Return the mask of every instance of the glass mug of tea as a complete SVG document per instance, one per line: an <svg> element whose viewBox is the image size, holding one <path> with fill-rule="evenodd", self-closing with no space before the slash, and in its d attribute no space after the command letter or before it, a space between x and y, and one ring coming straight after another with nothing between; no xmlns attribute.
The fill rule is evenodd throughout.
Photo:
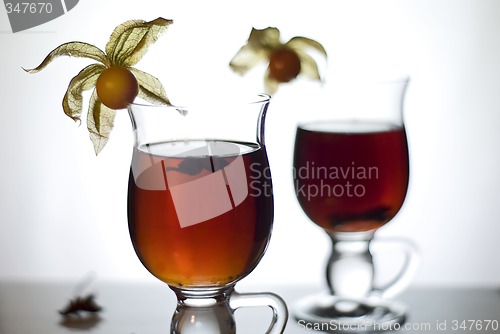
<svg viewBox="0 0 500 334"><path fill-rule="evenodd" d="M248 102L234 102L223 96L214 96L198 104L194 103L187 107L131 104L129 110L135 136L135 141L129 179L128 214L130 236L137 255L145 267L174 291L178 301L171 325L171 333L235 333L234 311L241 307L269 306L274 314L267 333L282 333L286 324L288 315L287 307L280 297L272 293L237 293L234 289L235 284L255 268L264 254L270 239L273 221L273 205L272 182L268 172L261 172L269 169L264 139L264 124L270 96L260 95Z"/></svg>
<svg viewBox="0 0 500 334"><path fill-rule="evenodd" d="M304 298L295 305L294 314L297 319L314 324L333 324L339 333L373 332L390 329L395 324L402 324L407 316L404 305L388 299L406 287L414 271L417 259L415 249L411 243L404 240L385 241L374 238L374 233L397 214L404 202L409 180L409 158L407 140L403 119L403 102L408 80L407 76L388 81L375 79L371 80L334 80L309 107L306 119L301 120L296 131L293 164L293 178L296 196L301 207L311 221L323 229L332 240L332 251L327 265L326 276L329 293ZM384 286L375 286L377 269L372 258L379 253L375 248L390 247L392 252L401 252L405 259L400 271Z"/></svg>

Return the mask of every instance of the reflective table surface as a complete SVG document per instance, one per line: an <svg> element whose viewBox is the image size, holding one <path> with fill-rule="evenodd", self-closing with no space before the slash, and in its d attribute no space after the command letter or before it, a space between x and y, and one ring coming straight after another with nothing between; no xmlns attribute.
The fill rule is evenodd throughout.
<svg viewBox="0 0 500 334"><path fill-rule="evenodd" d="M94 282L80 292L79 282L24 282L0 281L0 334L44 334L73 333L130 334L168 334L171 317L175 307L175 299L171 290L161 283ZM412 287L396 299L407 304L410 312L407 321L396 333L500 333L500 288L434 288ZM264 333L272 315L270 309L246 309L236 310L237 334L253 334ZM299 286L283 284L279 286L255 287L242 285L241 292L271 291L281 295L293 310L293 303L304 296L320 292L317 288L309 286ZM94 293L96 303L103 307L98 314L69 317L63 317L58 311L63 310L71 299L80 294L83 296ZM308 333L320 333L317 329L336 331L332 328L307 325L291 315L285 333L295 334Z"/></svg>

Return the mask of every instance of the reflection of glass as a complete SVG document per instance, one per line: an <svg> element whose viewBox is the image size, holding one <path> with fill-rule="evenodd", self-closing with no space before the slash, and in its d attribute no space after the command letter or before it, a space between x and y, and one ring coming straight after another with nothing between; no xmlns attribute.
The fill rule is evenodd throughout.
<svg viewBox="0 0 500 334"><path fill-rule="evenodd" d="M333 246L327 269L327 278L330 294L308 298L300 302L295 313L296 318L312 323L337 324L337 332L366 332L387 329L392 325L403 323L406 313L402 306L384 299L385 293L393 292L404 283L412 263L411 248L405 247L407 260L399 275L389 284L382 288L374 285L375 273L372 256L372 248L376 243L372 240L375 231L393 218L402 206L407 190L409 174L409 165L407 143L402 114L402 102L408 80L404 78L393 82L382 82L364 85L359 82L352 86L347 84L339 87L345 90L329 96L330 102L323 105L323 115L315 115L314 111L308 113L309 119L300 123L297 128L294 155L294 186L299 203L309 218L330 236Z"/></svg>
<svg viewBox="0 0 500 334"><path fill-rule="evenodd" d="M169 285L178 298L178 305L171 326L171 333L235 333L235 324L232 314L236 308L248 306L271 306L275 315L268 333L280 333L286 324L287 311L282 299L273 294L239 294L233 291L235 283L250 273L256 266L265 252L271 233L273 218L273 203L272 188L263 136L265 117L269 100L268 96L260 96L256 102L240 105L233 105L223 101L185 108L131 105L129 111L134 127L136 138L130 174L128 211L130 235L138 257L151 273Z"/></svg>

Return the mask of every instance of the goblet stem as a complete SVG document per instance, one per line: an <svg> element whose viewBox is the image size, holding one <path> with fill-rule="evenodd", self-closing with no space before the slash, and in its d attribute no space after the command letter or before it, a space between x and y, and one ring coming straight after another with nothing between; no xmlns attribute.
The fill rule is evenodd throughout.
<svg viewBox="0 0 500 334"><path fill-rule="evenodd" d="M210 290L201 290L197 291L172 288L176 294L178 299L177 307L172 319L171 328L171 334L195 334L199 333L208 334L236 334L236 324L233 316L236 309L243 307L261 307L265 306L270 307L273 313L272 320L265 334L279 334L283 333L288 317L288 310L286 305L282 298L272 293L238 293L234 291L234 285Z"/></svg>
<svg viewBox="0 0 500 334"><path fill-rule="evenodd" d="M329 289L331 294L339 297L352 298L356 299L365 297L373 290L374 268L372 256L370 249L370 242L374 234L372 230L368 232L354 233L328 233L332 242L332 252L327 264L326 277Z"/></svg>
<svg viewBox="0 0 500 334"><path fill-rule="evenodd" d="M171 322L171 334L193 334L197 333L218 334L226 333L231 334L236 334L236 327L232 311L229 305L229 296L233 291L233 287L230 288L196 293L173 288L178 300L176 309Z"/></svg>

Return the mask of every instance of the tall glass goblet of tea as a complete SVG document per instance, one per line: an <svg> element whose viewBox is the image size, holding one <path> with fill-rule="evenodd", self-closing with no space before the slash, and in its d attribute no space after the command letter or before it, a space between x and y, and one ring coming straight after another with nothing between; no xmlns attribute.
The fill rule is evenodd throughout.
<svg viewBox="0 0 500 334"><path fill-rule="evenodd" d="M248 103L232 103L222 95L188 107L158 106L131 104L129 110L135 136L135 141L129 179L128 208L129 231L136 254L147 269L175 292L178 302L171 324L171 333L201 333L228 334L235 333L234 310L241 307L268 306L273 310L273 317L267 333L283 333L288 315L286 306L280 297L271 293L237 293L234 289L236 283L247 275L256 267L264 253L270 239L273 222L273 197L264 137L264 125L270 97L261 95Z"/></svg>
<svg viewBox="0 0 500 334"><path fill-rule="evenodd" d="M402 109L408 78L404 77L391 81L375 82L333 83L333 87L317 107L307 113L310 118L299 123L296 132L293 163L294 187L299 204L308 217L328 234L332 242L332 253L328 261L326 276L329 293L305 298L297 303L294 314L296 318L307 322L335 327L330 329L340 333L371 332L386 330L405 321L405 309L401 304L388 300L387 296L403 287L408 280L414 257L411 247L404 248L406 260L401 270L391 283L381 287L374 286L375 272L372 250L376 242L373 238L376 231L391 220L399 211L405 199L409 178L409 155Z"/></svg>

